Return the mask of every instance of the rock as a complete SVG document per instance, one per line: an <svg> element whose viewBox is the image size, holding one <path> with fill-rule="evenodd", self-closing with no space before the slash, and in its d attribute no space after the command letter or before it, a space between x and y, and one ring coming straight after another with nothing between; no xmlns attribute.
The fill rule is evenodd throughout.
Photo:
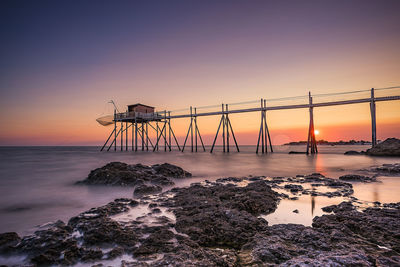
<svg viewBox="0 0 400 267"><path fill-rule="evenodd" d="M325 212L332 212L332 211L336 213L340 211L350 211L355 210L355 208L351 202L343 202L338 205L332 205L324 207L321 209Z"/></svg>
<svg viewBox="0 0 400 267"><path fill-rule="evenodd" d="M181 188L176 190L177 192L171 204L172 207L177 207L173 211L176 217L176 227L177 231L188 235L192 240L205 247L220 247L239 248L251 238L256 232L265 230L267 223L264 219L256 217L260 214L267 214L272 212L276 209L278 200L278 194L271 190L270 186L264 181L257 181L248 184L246 187L239 187L232 184L223 185L219 184L212 186L193 185L188 188Z"/></svg>
<svg viewBox="0 0 400 267"><path fill-rule="evenodd" d="M156 172L158 174L168 177L179 178L183 178L190 177L193 175L179 167L168 163L165 163L160 165L157 164L152 166L152 167Z"/></svg>
<svg viewBox="0 0 400 267"><path fill-rule="evenodd" d="M77 184L98 185L132 186L140 185L146 183L151 183L159 185L172 185L175 183L169 178L182 178L191 177L190 173L177 166L166 163L159 165L147 166L140 164L129 165L121 162L111 162L100 168L91 171L87 178L85 180L77 182Z"/></svg>
<svg viewBox="0 0 400 267"><path fill-rule="evenodd" d="M389 138L384 141L380 143L379 143L374 147L366 151L366 154L372 156L400 156L400 139L394 138Z"/></svg>
<svg viewBox="0 0 400 267"><path fill-rule="evenodd" d="M143 184L136 187L134 191L134 195L145 195L158 193L162 191L162 187L157 185L147 185Z"/></svg>
<svg viewBox="0 0 400 267"><path fill-rule="evenodd" d="M366 183L375 182L377 181L375 177L371 177L360 175L351 174L347 174L339 177L339 180L345 181L360 182Z"/></svg>
<svg viewBox="0 0 400 267"><path fill-rule="evenodd" d="M346 155L361 155L366 154L364 152L360 152L352 150L351 151L347 151L343 154Z"/></svg>
<svg viewBox="0 0 400 267"><path fill-rule="evenodd" d="M238 255L240 266L271 266L275 265L284 266L400 266L400 209L369 208L360 213L349 202L338 204L335 213L314 218L312 227L294 224L280 224L268 227L266 231L257 233L248 243L244 245ZM400 205L391 205L396 208Z"/></svg>
<svg viewBox="0 0 400 267"><path fill-rule="evenodd" d="M301 185L291 184L287 184L283 187L286 189L290 189L289 190L294 193L296 192L303 191L303 187Z"/></svg>
<svg viewBox="0 0 400 267"><path fill-rule="evenodd" d="M21 240L17 233L13 232L8 232L4 233L1 233L0 236L0 251L5 252L9 251L13 247Z"/></svg>
<svg viewBox="0 0 400 267"><path fill-rule="evenodd" d="M396 163L392 164L384 164L378 167L374 167L369 169L369 171L377 172L380 174L386 175L390 175L394 174L395 175L400 174L400 163Z"/></svg>

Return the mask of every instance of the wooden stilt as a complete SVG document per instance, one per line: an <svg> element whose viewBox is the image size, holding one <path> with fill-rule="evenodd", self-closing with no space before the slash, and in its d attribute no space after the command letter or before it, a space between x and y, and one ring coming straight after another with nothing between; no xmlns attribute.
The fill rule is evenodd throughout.
<svg viewBox="0 0 400 267"><path fill-rule="evenodd" d="M170 117L171 115L169 110L168 115L168 120L169 136L169 151L173 150L171 149L172 145L171 138L171 130Z"/></svg>
<svg viewBox="0 0 400 267"><path fill-rule="evenodd" d="M124 141L124 134L123 136L124 128L124 124L121 120L121 151L123 151Z"/></svg>
<svg viewBox="0 0 400 267"><path fill-rule="evenodd" d="M225 123L225 117L224 108L224 104L222 104L222 119L223 135L222 133L223 137L223 152L226 152L225 145L225 128L226 130Z"/></svg>
<svg viewBox="0 0 400 267"><path fill-rule="evenodd" d="M187 134L182 148L182 152L184 152L184 151L188 137L192 127L192 121L189 126Z"/></svg>
<svg viewBox="0 0 400 267"><path fill-rule="evenodd" d="M198 137L198 133L197 129L198 131L197 124L197 110L198 109L194 108L194 122L195 128L194 126L195 130L194 128L195 132L195 152L198 152L198 145L197 141Z"/></svg>
<svg viewBox="0 0 400 267"><path fill-rule="evenodd" d="M309 154L311 151L311 155L312 154L318 153L317 145L316 143L314 126L313 113L312 99L311 92L309 92L309 107L310 119L308 136L307 143L307 147L306 154Z"/></svg>
<svg viewBox="0 0 400 267"><path fill-rule="evenodd" d="M131 136L132 134L131 139L131 150L134 151L134 124L135 123L131 122Z"/></svg>
<svg viewBox="0 0 400 267"><path fill-rule="evenodd" d="M264 121L263 104L263 99L261 99L261 120L259 134L258 138L257 145L256 153L258 154L260 143L260 139L261 141L261 150L263 155L264 153L264 129Z"/></svg>
<svg viewBox="0 0 400 267"><path fill-rule="evenodd" d="M126 143L125 146L125 150L128 151L128 122L126 122L125 127L126 125L126 129L125 132L126 130L126 134L125 143Z"/></svg>
<svg viewBox="0 0 400 267"><path fill-rule="evenodd" d="M114 133L115 131L115 127L111 133L102 147L100 151L104 151L103 150L107 144L109 140Z"/></svg>
<svg viewBox="0 0 400 267"><path fill-rule="evenodd" d="M374 92L374 88L372 88L371 91L371 99L370 104L371 118L372 136L372 147L375 147L377 143L376 130L376 110Z"/></svg>
<svg viewBox="0 0 400 267"><path fill-rule="evenodd" d="M110 150L113 145L114 145L114 149L116 147L117 139L119 135L119 133L122 131L120 130L116 133L115 138L110 145L107 150L108 152Z"/></svg>
<svg viewBox="0 0 400 267"><path fill-rule="evenodd" d="M264 114L265 122L266 136L268 136L268 139L270 147L271 152L273 152L272 142L271 139L267 123L266 118L266 101L264 98L264 106L265 112ZM267 150L267 144L266 146L266 152ZM267 140L266 141L267 143Z"/></svg>
<svg viewBox="0 0 400 267"><path fill-rule="evenodd" d="M228 104L226 104L225 107L226 114L225 115L226 134L226 138L227 152L229 153L230 148L229 141L229 127L228 123L229 119L228 114Z"/></svg>
<svg viewBox="0 0 400 267"><path fill-rule="evenodd" d="M223 122L223 118L222 116L216 133L212 146L210 150L210 153L212 153L217 139L219 131Z"/></svg>
<svg viewBox="0 0 400 267"><path fill-rule="evenodd" d="M164 149L165 153L167 150L167 146L166 131L166 126L167 128L166 124L167 126L166 122L167 124L166 119L166 111L164 111L164 129L163 133L164 141Z"/></svg>
<svg viewBox="0 0 400 267"><path fill-rule="evenodd" d="M116 131L117 127L116 116L116 111L114 108L114 131L115 129L114 134L114 151L116 151Z"/></svg>
<svg viewBox="0 0 400 267"><path fill-rule="evenodd" d="M190 117L191 121L190 125L191 127L190 126L191 142L191 152L194 152L193 141L193 114L192 105L190 108Z"/></svg>
<svg viewBox="0 0 400 267"><path fill-rule="evenodd" d="M157 128L156 133L156 137L157 135L156 140L158 140L159 134L158 130L159 130L158 120L157 122L156 120L156 130ZM156 148L158 152L159 149L158 142L157 141Z"/></svg>
<svg viewBox="0 0 400 267"><path fill-rule="evenodd" d="M230 127L231 133L232 131L232 136L236 146L237 150L237 152L240 152L239 147L234 134L233 128L231 124L230 120L228 117L227 121Z"/></svg>
<svg viewBox="0 0 400 267"><path fill-rule="evenodd" d="M196 126L196 127L198 134L200 140L203 148L204 152L206 151L202 138L197 125Z"/></svg>
<svg viewBox="0 0 400 267"><path fill-rule="evenodd" d="M163 127L160 131L160 134L158 138L157 139L156 145L153 150L153 153L155 151L162 136L162 134L165 128L165 123Z"/></svg>
<svg viewBox="0 0 400 267"><path fill-rule="evenodd" d="M135 151L139 150L138 149L138 129L136 115L135 113Z"/></svg>
<svg viewBox="0 0 400 267"><path fill-rule="evenodd" d="M145 132L146 130L146 151L150 150L149 149L149 145L148 147L149 142L148 131L148 122L146 121L145 123L146 127Z"/></svg>

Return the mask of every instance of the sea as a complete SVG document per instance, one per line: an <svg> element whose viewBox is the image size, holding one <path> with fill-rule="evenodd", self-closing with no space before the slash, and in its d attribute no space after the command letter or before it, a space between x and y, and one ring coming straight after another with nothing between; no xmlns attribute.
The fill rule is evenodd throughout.
<svg viewBox="0 0 400 267"><path fill-rule="evenodd" d="M256 154L256 146L242 146L240 153L235 152L235 148L231 146L230 153L224 153L219 146L212 154L207 151L191 152L190 148L182 153L175 148L172 152L162 150L157 152L147 151L119 151L100 152L100 147L0 147L0 232L16 232L21 236L33 233L40 226L59 220L67 222L69 218L89 209L103 205L117 198L126 197L133 197L133 187L76 185L75 183L86 178L90 171L114 160L131 164L141 163L147 165L158 164L166 162L177 165L193 174L192 178L177 180L175 186L179 187L188 186L193 182L211 181L225 177L265 176L270 177L304 175L317 172L333 179L345 174L366 174L365 169L383 164L400 162L399 158L381 157L371 157L363 155L344 155L345 151L351 150L362 151L370 147L361 145L319 146L319 153L314 155L296 154L289 154L288 151L305 151L305 145L287 146L274 146L274 153ZM306 225L311 225L313 217L323 215L321 207L340 203L344 199L305 195L294 201L282 200L275 212L266 216L269 224L286 223L300 223ZM382 203L400 202L400 177L388 176L378 176L378 183L354 183L354 196L366 203L378 201ZM296 208L299 212L293 213Z"/></svg>

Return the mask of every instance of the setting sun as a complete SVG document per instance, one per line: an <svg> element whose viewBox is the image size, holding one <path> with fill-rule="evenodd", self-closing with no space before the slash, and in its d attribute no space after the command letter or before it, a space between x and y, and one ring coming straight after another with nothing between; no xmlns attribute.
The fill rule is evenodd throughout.
<svg viewBox="0 0 400 267"><path fill-rule="evenodd" d="M314 130L314 134L317 135L319 134L319 130Z"/></svg>

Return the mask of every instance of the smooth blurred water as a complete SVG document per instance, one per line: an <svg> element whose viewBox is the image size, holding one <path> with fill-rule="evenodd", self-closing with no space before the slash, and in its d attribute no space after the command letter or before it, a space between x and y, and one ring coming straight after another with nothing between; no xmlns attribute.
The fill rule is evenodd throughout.
<svg viewBox="0 0 400 267"><path fill-rule="evenodd" d="M85 179L90 171L111 161L121 161L131 164L140 163L149 165L166 162L180 166L194 175L191 179L177 181L176 186L184 186L196 181L213 180L221 177L257 175L272 176L289 176L319 172L329 177L336 178L342 175L375 165L398 162L400 159L392 158L360 156L347 156L342 153L349 150L366 150L368 146L319 146L320 153L316 155L288 154L289 151L305 151L305 146L277 146L273 149L277 152L264 155L257 155L253 146L241 147L241 153L236 153L231 147L231 153L222 153L219 148L212 154L205 152L191 153L190 150L183 153L178 151L168 152L142 152L122 151L99 152L99 147L0 147L0 232L13 231L23 234L32 232L36 226L51 221L59 219L66 221L71 217L90 208L102 205L119 197L132 197L133 188L125 187L93 186L73 185L76 181ZM380 177L381 183L355 185L355 195L361 199L368 201L395 202L400 201L400 178Z"/></svg>

